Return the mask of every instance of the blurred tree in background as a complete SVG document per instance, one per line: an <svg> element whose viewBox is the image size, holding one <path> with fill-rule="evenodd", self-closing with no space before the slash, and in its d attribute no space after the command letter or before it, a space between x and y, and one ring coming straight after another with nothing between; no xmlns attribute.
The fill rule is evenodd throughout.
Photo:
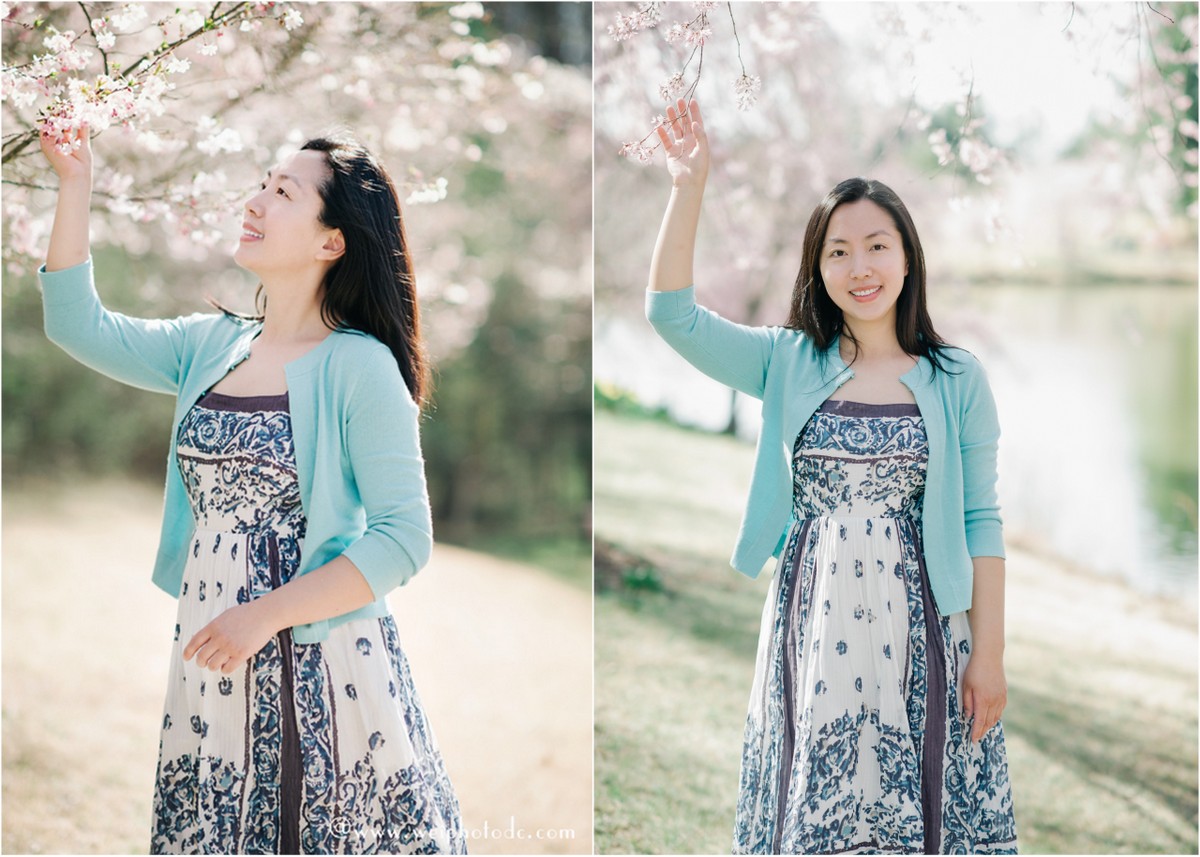
<svg viewBox="0 0 1200 857"><path fill-rule="evenodd" d="M469 541L501 534L511 540L555 538L586 545L590 478L590 52L590 16L577 4L504 3L505 9L471 3L3 4L4 98L3 463L6 481L36 476L65 479L110 472L162 479L171 409L170 399L124 387L79 366L44 338L34 272L45 250L56 179L37 150L36 125L49 119L55 128L90 121L96 158L92 242L98 286L110 308L152 318L206 310L205 296L248 310L256 283L229 260L240 227L242 202L281 153L329 127L346 126L383 158L399 184L435 375L433 406L423 424L423 444L439 536Z"/></svg>
<svg viewBox="0 0 1200 857"><path fill-rule="evenodd" d="M1117 79L1117 91L1127 108L1119 113L1094 118L1088 129L1068 151L1072 159L1101 158L1120 165L1130 173L1139 169L1161 170L1165 164L1176 180L1175 192L1160 196L1140 193L1135 206L1152 211L1160 221L1185 215L1194 219L1197 213L1197 138L1200 134L1197 118L1196 6L1186 4L1131 4L1128 16L1115 33L1137 44L1137 61L1132 73ZM1083 4L1075 12L1085 32L1080 41L1093 43L1105 31L1090 19L1096 12ZM1135 183L1134 190L1144 190L1145 185Z"/></svg>

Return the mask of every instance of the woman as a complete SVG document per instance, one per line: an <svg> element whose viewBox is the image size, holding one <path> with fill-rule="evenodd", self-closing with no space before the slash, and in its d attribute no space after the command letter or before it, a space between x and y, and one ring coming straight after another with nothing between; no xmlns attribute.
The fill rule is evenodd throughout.
<svg viewBox="0 0 1200 857"><path fill-rule="evenodd" d="M68 154L44 134L41 147L59 177L60 189L46 263L40 271L47 335L83 363L126 383L176 395L162 531L153 580L180 601L162 726L151 851L157 853L464 852L465 844L456 798L414 688L384 596L428 561L431 525L417 428L427 381L413 280L395 188L383 167L353 140L318 138L281 162L246 204L236 262L260 278L257 318L207 313L167 320L136 320L104 309L92 284L88 216L93 170L87 128L82 128Z"/></svg>
<svg viewBox="0 0 1200 857"><path fill-rule="evenodd" d="M1000 715L1007 700L1003 666L1003 543L995 489L998 422L985 375L973 356L940 340L926 312L924 259L915 228L901 201L881 183L855 179L840 183L816 208L808 224L790 318L785 327L755 328L734 324L695 304L692 271L695 237L710 154L698 104L680 99L659 131L674 186L651 263L646 314L661 336L699 369L730 386L763 400L763 421L750 497L731 564L753 578L772 553L780 557L764 609L755 676L746 727L734 840L736 853L996 853L1016 851L1016 836Z"/></svg>

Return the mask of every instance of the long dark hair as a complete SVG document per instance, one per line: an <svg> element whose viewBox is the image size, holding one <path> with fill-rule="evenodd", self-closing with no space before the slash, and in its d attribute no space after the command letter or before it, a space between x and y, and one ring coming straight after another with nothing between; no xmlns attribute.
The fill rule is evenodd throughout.
<svg viewBox="0 0 1200 857"><path fill-rule="evenodd" d="M907 209L896 193L882 182L857 177L842 181L817 205L809 219L804 240L801 265L793 291L790 313L785 326L805 333L823 355L839 333L853 341L857 355L858 344L845 324L842 311L829 296L820 272L820 255L832 214L841 205L867 199L877 204L889 213L902 238L908 269L896 306L896 335L902 349L911 356L926 357L935 369L945 369L940 360L948 344L936 333L926 307L926 269L922 246L915 226Z"/></svg>
<svg viewBox="0 0 1200 857"><path fill-rule="evenodd" d="M431 391L430 371L421 335L416 287L397 191L386 169L365 147L346 133L338 133L309 139L300 149L324 153L330 176L317 188L323 202L318 221L326 228L341 230L346 250L330 267L323 278L321 292L321 317L330 329L350 329L368 333L389 347L415 402L423 407ZM256 315L240 315L214 304L231 316L257 321L263 319L267 299L261 283L256 294Z"/></svg>
<svg viewBox="0 0 1200 857"><path fill-rule="evenodd" d="M365 147L347 135L316 137L305 142L301 149L324 152L331 174L319 189L323 204L319 219L324 227L342 231L346 251L328 270L323 281L321 314L329 327L345 327L369 333L389 347L396 360L411 395L419 405L424 405L430 389L429 369L420 332L416 286L397 191L387 171Z"/></svg>

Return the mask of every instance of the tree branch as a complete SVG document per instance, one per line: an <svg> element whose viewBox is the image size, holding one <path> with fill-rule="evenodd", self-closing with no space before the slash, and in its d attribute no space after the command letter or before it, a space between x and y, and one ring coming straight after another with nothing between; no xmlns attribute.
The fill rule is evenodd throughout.
<svg viewBox="0 0 1200 857"><path fill-rule="evenodd" d="M191 32L140 57L120 74L121 80L129 80L140 67L148 65L152 67L179 47L208 32L218 29L230 23L232 19L246 10L251 4L243 0L221 14L208 17L202 25ZM5 149L0 160L0 164L6 164L26 151L28 147L38 139L38 129L35 127L24 133L5 141ZM82 2L79 4L88 20L90 27L91 18ZM217 3L213 8L213 14L218 11L221 4ZM105 68L108 72L107 54L105 55Z"/></svg>
<svg viewBox="0 0 1200 857"><path fill-rule="evenodd" d="M128 79L139 66L148 63L153 64L157 62L180 46L210 31L225 25L233 17L251 4L247 2L238 2L230 9L218 16L209 16L202 25L188 34L168 44L162 45L155 51L142 56L121 73L121 77ZM219 7L219 3L214 6L213 10L214 14Z"/></svg>
<svg viewBox="0 0 1200 857"><path fill-rule="evenodd" d="M1164 13L1160 11L1148 2L1144 5L1149 9L1162 17L1173 25L1176 23L1174 19L1171 18Z"/></svg>
<svg viewBox="0 0 1200 857"><path fill-rule="evenodd" d="M737 33L736 22L734 16L731 2L726 2L726 6L731 20L732 30L736 46L737 57L741 68L742 75L745 76L746 72L742 59L741 50L741 43Z"/></svg>
<svg viewBox="0 0 1200 857"><path fill-rule="evenodd" d="M88 29L92 34L94 38L96 35L94 28L94 23L85 3L80 0L78 4L88 24ZM106 50L100 46L97 38L97 49L100 53L103 59L104 73L107 77L110 73L108 55Z"/></svg>
<svg viewBox="0 0 1200 857"><path fill-rule="evenodd" d="M1145 13L1138 6L1137 10L1138 36L1138 92L1139 98L1148 128L1153 128L1155 124L1154 118L1146 101L1142 58L1141 54L1143 41L1141 37L1141 32L1144 26L1145 32L1145 43L1161 80L1164 76L1163 71L1158 61L1153 44L1153 33L1148 20L1143 20ZM1163 152L1153 134L1151 134L1151 144L1155 152L1166 164L1178 180L1182 181L1182 176L1174 163L1170 160L1169 151ZM1174 109L1171 105L1171 119L1174 124ZM1154 9L1150 4L1146 3L1147 8Z"/></svg>
<svg viewBox="0 0 1200 857"><path fill-rule="evenodd" d="M172 198L169 194L165 194L145 196L129 196L114 194L103 190L93 189L91 195L107 199L134 202L171 202ZM56 192L60 189L56 186L45 185L36 183L5 178L0 181L4 185L34 190L39 190Z"/></svg>

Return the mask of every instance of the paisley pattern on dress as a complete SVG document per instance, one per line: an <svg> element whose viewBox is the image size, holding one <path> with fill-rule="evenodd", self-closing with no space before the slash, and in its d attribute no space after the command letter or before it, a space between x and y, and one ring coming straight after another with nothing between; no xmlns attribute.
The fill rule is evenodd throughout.
<svg viewBox="0 0 1200 857"><path fill-rule="evenodd" d="M413 683L392 616L355 620L332 629L321 643L296 644L286 629L231 675L205 670L182 660L182 651L193 635L226 609L262 596L296 575L306 523L301 505L286 396L243 398L210 393L192 408L178 428L177 444L180 467L197 522L182 586L161 735L150 853L466 853L466 840L454 791Z"/></svg>
<svg viewBox="0 0 1200 857"><path fill-rule="evenodd" d="M969 740L971 724L961 714L961 682L972 648L966 612L940 617L926 581L920 526L929 443L916 405L877 405L827 400L799 433L793 451L794 518L763 609L755 676L746 723L733 848L739 854L802 853L1016 853L1017 839L1002 725L997 723L977 744Z"/></svg>

